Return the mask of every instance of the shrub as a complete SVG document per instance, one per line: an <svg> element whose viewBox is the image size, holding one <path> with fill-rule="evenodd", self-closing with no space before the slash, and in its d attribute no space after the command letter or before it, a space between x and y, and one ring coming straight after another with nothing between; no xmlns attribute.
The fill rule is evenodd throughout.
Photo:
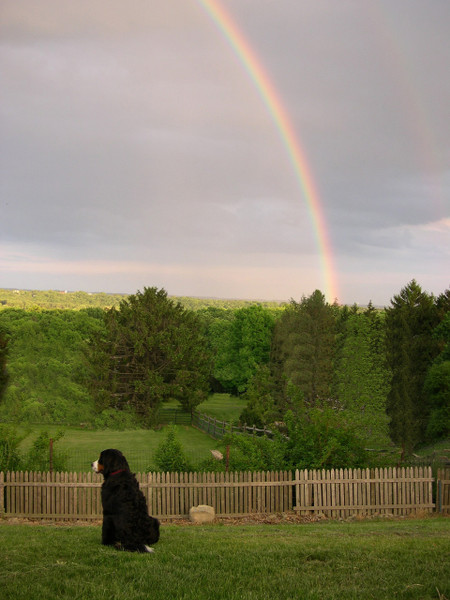
<svg viewBox="0 0 450 600"><path fill-rule="evenodd" d="M0 471L12 471L19 470L22 465L22 459L18 447L25 436L19 436L16 430L12 425L0 424Z"/></svg>
<svg viewBox="0 0 450 600"><path fill-rule="evenodd" d="M56 447L55 443L63 437L64 433L62 430L51 438L47 431L42 431L33 443L31 448L25 458L25 465L28 470L41 471L45 472L50 470L50 439L53 439L54 446L53 447L52 466L54 471L65 471L67 468L67 456L60 452Z"/></svg>
<svg viewBox="0 0 450 600"><path fill-rule="evenodd" d="M369 466L369 457L362 440L355 431L344 419L341 413L329 407L317 407L307 410L303 409L296 415L289 410L285 417L289 440L287 446L286 462L288 467L293 468L315 469L330 468L356 468Z"/></svg>
<svg viewBox="0 0 450 600"><path fill-rule="evenodd" d="M168 428L166 438L160 444L156 450L154 459L158 469L163 472L184 472L192 470L191 466L176 435L176 430L175 426L171 425ZM153 469L149 468L146 470L149 471Z"/></svg>

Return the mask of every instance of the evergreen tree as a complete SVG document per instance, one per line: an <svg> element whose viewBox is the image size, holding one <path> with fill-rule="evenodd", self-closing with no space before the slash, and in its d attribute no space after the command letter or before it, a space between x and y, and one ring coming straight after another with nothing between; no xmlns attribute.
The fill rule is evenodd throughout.
<svg viewBox="0 0 450 600"><path fill-rule="evenodd" d="M246 406L240 416L240 421L249 425L254 425L258 427L263 427L271 424L278 419L281 419L281 414L276 404L276 392L275 383L267 365L261 365L258 369L250 381L247 389L243 397L246 402Z"/></svg>
<svg viewBox="0 0 450 600"><path fill-rule="evenodd" d="M312 404L318 401L330 398L333 375L333 361L335 352L336 332L336 320L335 309L325 301L325 296L317 289L310 297L303 297L299 304L292 299L290 305L283 314L275 326L272 356L271 362L274 375L278 385L284 392L284 397L286 401L286 384L290 382L301 390L307 403Z"/></svg>
<svg viewBox="0 0 450 600"><path fill-rule="evenodd" d="M391 387L388 397L387 411L390 418L390 429L392 440L402 446L403 453L410 453L416 445L425 439L425 433L430 410L429 402L424 390L424 383L427 371L438 352L437 342L432 336L432 332L437 323L437 312L433 296L423 292L417 281L413 280L391 300L391 306L386 309L386 342L388 363L392 373Z"/></svg>
<svg viewBox="0 0 450 600"><path fill-rule="evenodd" d="M0 402L5 392L8 382L7 359L7 339L6 332L0 329Z"/></svg>
<svg viewBox="0 0 450 600"><path fill-rule="evenodd" d="M429 401L430 407L430 416L427 424L426 435L427 442L448 437L450 433L450 312L447 312L441 322L435 329L433 333L434 338L440 343L441 352L434 361L427 373L425 380L425 392Z"/></svg>
<svg viewBox="0 0 450 600"><path fill-rule="evenodd" d="M93 390L99 411L111 408L123 410L131 408L146 422L154 421L161 402L170 398L177 398L185 410L192 410L207 397L211 363L199 319L194 313L183 308L181 304L171 301L163 289L145 288L143 292L139 292L122 301L118 309L113 308L105 314L106 331L104 335L92 341L90 354L93 376Z"/></svg>

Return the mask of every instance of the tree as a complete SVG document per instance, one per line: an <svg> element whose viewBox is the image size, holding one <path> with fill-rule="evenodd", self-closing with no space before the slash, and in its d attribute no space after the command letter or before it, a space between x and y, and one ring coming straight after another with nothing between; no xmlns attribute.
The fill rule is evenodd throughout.
<svg viewBox="0 0 450 600"><path fill-rule="evenodd" d="M234 311L227 309L219 309L211 307L198 313L204 326L207 343L214 361L211 377L211 389L216 392L225 392L232 393L236 391L233 387L233 370L231 364L231 334L232 322L234 318Z"/></svg>
<svg viewBox="0 0 450 600"><path fill-rule="evenodd" d="M6 332L0 329L0 402L5 392L9 378L7 368L7 353L8 343L7 339Z"/></svg>
<svg viewBox="0 0 450 600"><path fill-rule="evenodd" d="M256 372L259 366L266 364L269 360L272 335L275 320L274 311L257 304L242 308L233 311L225 311L217 312L215 319L209 321L207 325L207 336L210 344L214 351L214 378L220 385L219 391L226 391L233 394L239 394L245 392L249 381ZM203 318L208 317L211 313L205 311Z"/></svg>
<svg viewBox="0 0 450 600"><path fill-rule="evenodd" d="M333 375L333 365L336 337L335 332L336 320L334 307L326 303L324 295L317 289L310 297L303 297L299 304L292 299L290 305L283 314L275 326L271 366L278 385L286 389L286 383L291 382L303 392L305 401L312 404L319 400L330 398Z"/></svg>
<svg viewBox="0 0 450 600"><path fill-rule="evenodd" d="M391 374L386 364L384 346L385 331L380 315L370 306L365 313L352 313L346 320L343 341L336 370L336 391L338 400L345 411L348 419L357 427L361 436L369 446L383 446L389 441L388 429L388 418L386 412L387 395L389 391Z"/></svg>
<svg viewBox="0 0 450 600"><path fill-rule="evenodd" d="M231 328L231 361L233 373L233 385L239 394L246 391L249 381L256 372L258 367L268 363L270 355L271 340L274 326L274 318L272 313L259 305L255 305L237 310Z"/></svg>
<svg viewBox="0 0 450 600"><path fill-rule="evenodd" d="M388 396L387 411L391 419L390 424L391 437L394 442L400 444L404 453L410 453L414 447L425 439L425 433L430 411L429 401L424 391L424 383L427 371L438 352L438 343L432 336L432 332L437 323L438 316L433 296L423 292L417 281L413 280L391 300L391 306L386 309L386 343L388 364L392 372L391 388Z"/></svg>
<svg viewBox="0 0 450 600"><path fill-rule="evenodd" d="M249 425L254 425L257 427L263 427L272 423L282 416L276 404L276 394L275 383L267 365L261 365L249 382L247 389L243 397L246 402L246 406L240 416L240 421Z"/></svg>
<svg viewBox="0 0 450 600"><path fill-rule="evenodd" d="M434 338L441 343L442 350L430 367L426 375L424 389L430 404L430 414L426 430L426 437L427 441L432 441L448 437L450 433L450 312L447 312L441 322L435 329L433 333Z"/></svg>
<svg viewBox="0 0 450 600"><path fill-rule="evenodd" d="M185 410L192 410L207 397L211 362L199 319L195 314L169 299L166 292L153 287L130 296L121 302L118 309L113 308L105 313L105 334L91 341L90 357L93 377L93 391L99 411L110 408L121 410L133 409L147 424L154 421L161 402L170 398L177 398Z"/></svg>

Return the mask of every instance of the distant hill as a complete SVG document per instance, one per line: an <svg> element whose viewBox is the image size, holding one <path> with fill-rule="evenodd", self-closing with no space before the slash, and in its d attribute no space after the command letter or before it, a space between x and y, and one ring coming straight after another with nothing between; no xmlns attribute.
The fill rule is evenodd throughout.
<svg viewBox="0 0 450 600"><path fill-rule="evenodd" d="M119 305L121 301L127 298L128 294L91 293L82 291L32 290L4 289L0 290L0 308L13 308L30 309L34 308L49 309L68 309L77 310L92 307L107 309ZM190 310L199 310L210 307L226 309L236 309L256 304L269 308L278 308L284 305L280 302L260 301L232 299L185 297L170 296L173 300L177 301Z"/></svg>

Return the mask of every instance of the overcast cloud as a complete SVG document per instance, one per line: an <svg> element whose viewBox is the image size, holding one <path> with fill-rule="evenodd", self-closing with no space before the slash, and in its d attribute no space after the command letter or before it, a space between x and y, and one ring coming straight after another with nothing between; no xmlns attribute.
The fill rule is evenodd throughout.
<svg viewBox="0 0 450 600"><path fill-rule="evenodd" d="M145 286L164 287L170 295L289 300L326 287L311 216L280 134L243 65L198 0L0 0L0 113L1 117L0 244L0 287L79 290L133 293ZM438 295L449 286L450 242L450 4L447 0L279 0L221 0L268 73L283 102L316 181L332 248L340 303L384 304L414 277L427 290Z"/></svg>

